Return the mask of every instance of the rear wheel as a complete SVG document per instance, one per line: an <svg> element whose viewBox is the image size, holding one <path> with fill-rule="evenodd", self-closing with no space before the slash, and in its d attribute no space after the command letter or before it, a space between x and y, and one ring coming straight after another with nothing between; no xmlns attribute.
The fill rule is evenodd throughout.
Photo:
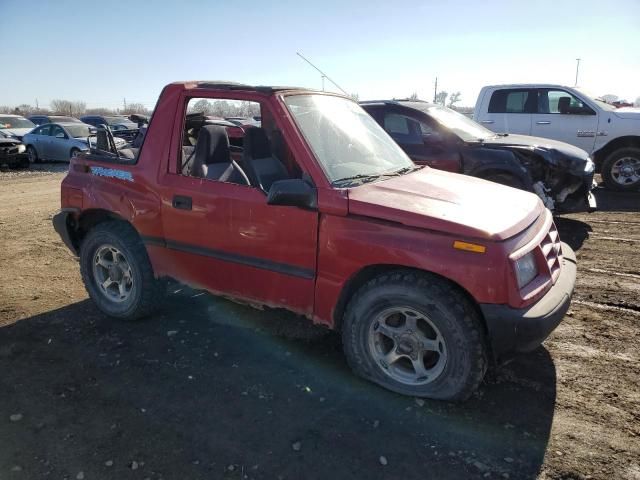
<svg viewBox="0 0 640 480"><path fill-rule="evenodd" d="M156 280L145 248L136 231L127 222L109 221L98 225L88 233L82 243L80 251L80 262L82 278L89 295L101 311L110 316L130 320L134 320L149 314L155 309L160 302L163 291L160 282Z"/></svg>
<svg viewBox="0 0 640 480"><path fill-rule="evenodd" d="M30 163L39 163L40 161L36 149L32 145L28 145L30 146L27 146L27 152L28 158Z"/></svg>
<svg viewBox="0 0 640 480"><path fill-rule="evenodd" d="M640 188L640 148L629 147L617 150L608 156L602 165L601 172L603 180L607 188L619 191L631 191Z"/></svg>
<svg viewBox="0 0 640 480"><path fill-rule="evenodd" d="M400 271L379 276L365 284L350 301L345 314L342 333L345 355L355 373L393 391L407 395L448 400L464 400L476 389L484 376L487 366L487 350L478 314L463 294L450 284L436 276Z"/></svg>

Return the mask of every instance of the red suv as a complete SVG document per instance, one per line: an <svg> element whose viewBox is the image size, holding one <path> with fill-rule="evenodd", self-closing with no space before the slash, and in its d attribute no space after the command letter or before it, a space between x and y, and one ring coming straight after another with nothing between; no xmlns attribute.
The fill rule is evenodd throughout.
<svg viewBox="0 0 640 480"><path fill-rule="evenodd" d="M563 318L571 299L576 274L575 255L559 238L550 213L534 194L478 179L414 165L402 150L358 104L343 96L301 89L204 82L171 83L163 90L140 149L90 151L71 160L70 170L62 184L62 210L54 218L54 226L70 249L79 256L82 276L89 295L105 314L130 320L147 315L159 306L163 291L159 279L167 277L263 308L285 308L341 332L347 360L357 374L402 394L443 399L464 399L477 388L491 359L499 362L539 345ZM242 141L230 146L226 126L188 121L192 103L203 101L252 106L261 113L261 127L245 128Z"/></svg>

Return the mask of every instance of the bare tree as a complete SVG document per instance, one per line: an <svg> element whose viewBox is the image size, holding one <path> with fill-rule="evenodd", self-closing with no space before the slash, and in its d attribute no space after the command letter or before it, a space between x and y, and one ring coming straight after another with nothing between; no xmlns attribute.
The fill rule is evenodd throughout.
<svg viewBox="0 0 640 480"><path fill-rule="evenodd" d="M95 108L89 108L85 110L85 114L90 115L115 115L116 113L114 110L102 107L97 107Z"/></svg>
<svg viewBox="0 0 640 480"><path fill-rule="evenodd" d="M457 91L459 92L452 93L449 98L448 107L451 108L457 103L460 102L461 92Z"/></svg>
<svg viewBox="0 0 640 480"><path fill-rule="evenodd" d="M409 100L414 101L418 100L418 94L417 92L414 92L409 96Z"/></svg>
<svg viewBox="0 0 640 480"><path fill-rule="evenodd" d="M189 109L190 113L201 113L204 115L211 115L214 109L212 104L208 100L204 99L200 99L192 105Z"/></svg>
<svg viewBox="0 0 640 480"><path fill-rule="evenodd" d="M355 102L358 102L359 100L359 94L357 93L351 93L350 96Z"/></svg>
<svg viewBox="0 0 640 480"><path fill-rule="evenodd" d="M51 101L51 109L53 112L71 116L79 116L85 113L86 109L86 103L79 101L72 101L59 99L55 99Z"/></svg>
<svg viewBox="0 0 640 480"><path fill-rule="evenodd" d="M446 100L448 96L448 92L444 91L441 91L436 94L435 99L435 103L440 104L444 106L446 104Z"/></svg>
<svg viewBox="0 0 640 480"><path fill-rule="evenodd" d="M149 110L141 103L128 103L126 108L122 110L122 113L127 115L136 114L143 114L145 115L149 113Z"/></svg>

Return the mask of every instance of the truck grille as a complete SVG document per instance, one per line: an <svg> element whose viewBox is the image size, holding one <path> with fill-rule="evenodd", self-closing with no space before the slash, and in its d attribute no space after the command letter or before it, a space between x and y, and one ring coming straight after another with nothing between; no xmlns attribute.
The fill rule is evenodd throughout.
<svg viewBox="0 0 640 480"><path fill-rule="evenodd" d="M562 257L562 251L561 244L558 232L554 223L552 222L549 230L540 244L540 246L542 253L547 265L549 275L554 284L560 273Z"/></svg>

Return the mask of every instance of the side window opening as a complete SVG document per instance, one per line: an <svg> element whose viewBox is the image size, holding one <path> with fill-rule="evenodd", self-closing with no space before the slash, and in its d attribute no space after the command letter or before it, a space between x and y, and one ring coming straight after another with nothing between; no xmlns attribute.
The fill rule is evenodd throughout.
<svg viewBox="0 0 640 480"><path fill-rule="evenodd" d="M423 144L423 139L422 126L420 122L405 115L397 113L386 113L384 117L384 128L394 139L403 144Z"/></svg>
<svg viewBox="0 0 640 480"><path fill-rule="evenodd" d="M533 101L535 97L529 89L500 89L495 91L494 91L489 102L488 113L532 113L536 110Z"/></svg>
<svg viewBox="0 0 640 480"><path fill-rule="evenodd" d="M182 146L179 155L179 171L182 175L203 178L208 180L257 187L267 192L274 181L290 178L302 178L302 173L283 137L265 108L258 102L204 98L191 98L188 102L184 126Z"/></svg>
<svg viewBox="0 0 640 480"><path fill-rule="evenodd" d="M568 92L561 90L538 90L538 113L549 114L592 114L591 109L580 100Z"/></svg>

